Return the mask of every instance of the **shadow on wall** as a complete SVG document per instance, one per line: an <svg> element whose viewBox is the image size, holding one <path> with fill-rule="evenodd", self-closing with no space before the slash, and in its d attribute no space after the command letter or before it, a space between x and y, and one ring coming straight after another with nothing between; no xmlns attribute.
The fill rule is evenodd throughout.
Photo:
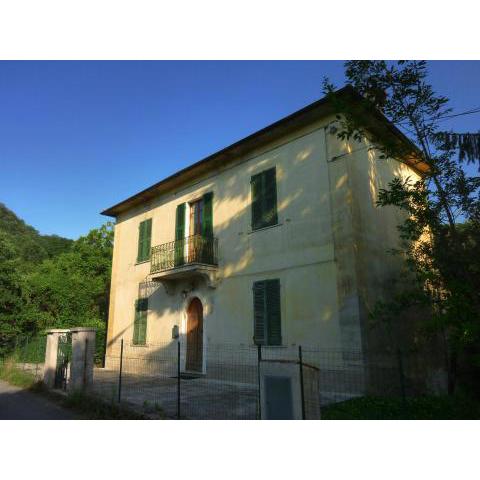
<svg viewBox="0 0 480 480"><path fill-rule="evenodd" d="M361 276L360 293L364 301L366 311L369 316L373 313L378 301L389 301L395 294L408 288L408 276L404 277L399 275L404 270L405 266L402 256L392 254L391 250L401 248L401 243L398 228L407 218L407 214L394 206L376 206L380 190L389 188L389 183L395 178L405 179L409 176L413 182L420 178L406 165L393 159L381 159L378 151L369 149L367 158L368 162L368 181L370 202L363 208L363 215L370 217L369 230L365 230L363 235L359 237L360 267ZM427 313L416 308L412 308L403 312L402 318L392 319L389 325L370 322L369 329L369 343L372 348L381 347L385 340L389 341L391 345L406 345L415 343L415 325Z"/></svg>
<svg viewBox="0 0 480 480"><path fill-rule="evenodd" d="M300 139L287 146L282 146L258 157L260 160L253 165L246 165L243 171L229 174L227 179L220 184L206 183L201 189L202 193L214 189L214 232L219 241L219 257L220 265L226 275L244 273L253 263L255 252L251 245L250 204L250 176L274 165L277 169L277 210L281 227L293 230L301 223L308 221L318 222L318 212L308 208L309 200L304 198L307 193L311 198L319 196L317 179L312 175L312 162L318 162L324 159L323 141L320 145L312 139L309 144L298 146ZM121 221L126 221L143 212L157 208L166 202L174 200L175 196L170 195L151 202L142 210L134 210ZM167 218L171 232L168 241L173 241L175 234L175 218ZM288 237L295 248L304 237L292 235ZM261 254L273 255L275 244ZM295 168L285 168L292 156L294 160ZM218 223L218 217L228 219ZM225 253L225 245L228 245L228 257ZM197 187L192 187L186 191L194 191ZM282 248L290 245L277 245ZM286 149L283 154L280 149ZM170 211L167 216L172 216Z"/></svg>
<svg viewBox="0 0 480 480"><path fill-rule="evenodd" d="M332 202L334 210L341 201L340 209L353 211L357 199L348 188L348 172L328 187L329 170L340 162L349 163L354 159L355 149L345 142L338 142L334 146L335 150L330 149L329 156L342 154L334 163L325 162L325 146L323 140L319 141L314 134L310 142L300 139L261 155L255 165L246 165L244 171L230 174L227 180L221 184L207 183L201 191L215 190L214 202L214 232L219 241L219 266L223 278L265 271L270 259L279 257L283 262L290 252L305 256L310 251L324 256L319 261L334 261L334 257L338 257L342 250L332 243L332 238L340 238L352 252L362 252L367 247L364 237L345 232L343 222L332 222L331 214ZM280 226L264 236L262 231L251 235L250 216L250 185L248 181L250 176L274 165L277 169L277 208ZM370 192L371 207L374 211L378 189L384 187L378 177L378 158L369 152L368 157L369 165L366 187ZM155 282L149 282L148 278L140 286L139 297L154 298L159 287ZM375 264L367 269L369 275L380 270L384 252L393 246L381 241L376 249L382 254ZM108 348L118 342L133 326L133 312L124 312L130 319L130 323L108 341ZM165 202L167 198L163 197L146 205L144 212L156 208ZM372 234L380 236L384 228L381 215L377 215L378 230ZM323 322L332 319L333 311L319 311ZM179 313L180 301L176 307L166 306L164 313ZM121 220L126 221L142 212L137 209ZM365 284L361 293L367 301L371 297ZM174 239L174 219L170 219L171 238ZM341 289L349 288L348 278L342 280ZM383 277L378 287L386 291ZM219 217L228 219L221 222L215 221ZM317 164L319 168L314 168L312 164ZM357 221L362 222L360 214Z"/></svg>
<svg viewBox="0 0 480 480"><path fill-rule="evenodd" d="M320 228L320 221L327 227L329 220L326 215L319 216L319 209L315 210L308 206L321 197L316 177L310 173L316 170L318 177L324 168L313 168L313 163L323 165L324 153L323 142L315 142L313 138L309 144L302 140L300 147L295 141L283 154L280 147L261 156L260 161L254 165L246 165L245 169L228 174L226 181L218 184L207 183L200 191L214 190L214 233L219 241L219 268L223 278L236 275L249 274L267 270L260 265L267 264L271 258L285 251L291 251L315 247L320 233L327 228ZM274 165L277 170L277 209L280 225L267 233L261 232L251 233L250 176ZM140 288L140 296L155 297L155 290L147 278ZM121 338L133 325L133 315L129 311L130 324L109 341L109 345ZM146 206L145 211L159 207L167 199L161 198ZM286 169L290 156L295 157L295 169ZM174 238L174 218L167 222L171 230L170 241ZM307 235L295 234L300 230L305 231L312 225L310 239ZM136 210L121 220L126 221L142 212ZM165 313L172 312L172 306L168 305ZM322 202L327 204L328 198L323 196Z"/></svg>

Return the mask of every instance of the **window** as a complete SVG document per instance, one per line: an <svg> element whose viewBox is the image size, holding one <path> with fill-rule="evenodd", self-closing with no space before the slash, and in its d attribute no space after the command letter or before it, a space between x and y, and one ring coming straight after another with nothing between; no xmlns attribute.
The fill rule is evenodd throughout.
<svg viewBox="0 0 480 480"><path fill-rule="evenodd" d="M278 224L277 209L276 171L275 167L262 172L256 175L251 178L252 208L252 230L254 230Z"/></svg>
<svg viewBox="0 0 480 480"><path fill-rule="evenodd" d="M151 234L152 220L148 219L140 223L139 228L139 234L137 262L143 262L149 260L150 256L151 244Z"/></svg>
<svg viewBox="0 0 480 480"><path fill-rule="evenodd" d="M145 345L146 343L147 320L148 304L148 298L143 298L137 300L135 304L135 313L134 326L133 339L132 343L135 345Z"/></svg>
<svg viewBox="0 0 480 480"><path fill-rule="evenodd" d="M199 262L201 263L213 261L213 252L212 243L204 240L213 238L213 192L208 192L197 200L187 203L183 203L177 206L176 216L175 237L175 245L174 262L175 266L180 266L186 263L192 263ZM187 225L186 222L187 217L189 221Z"/></svg>
<svg viewBox="0 0 480 480"><path fill-rule="evenodd" d="M189 205L190 215L190 219L189 223L190 227L189 236L200 235L204 237L213 237L213 210L212 206L213 200L213 192L208 192L200 199L190 203Z"/></svg>
<svg viewBox="0 0 480 480"><path fill-rule="evenodd" d="M203 211L202 232L203 237L213 237L213 192L207 192L203 197Z"/></svg>
<svg viewBox="0 0 480 480"><path fill-rule="evenodd" d="M254 318L254 340L255 344L272 345L282 345L281 328L280 282L278 278L270 280L258 281L254 283L253 288Z"/></svg>

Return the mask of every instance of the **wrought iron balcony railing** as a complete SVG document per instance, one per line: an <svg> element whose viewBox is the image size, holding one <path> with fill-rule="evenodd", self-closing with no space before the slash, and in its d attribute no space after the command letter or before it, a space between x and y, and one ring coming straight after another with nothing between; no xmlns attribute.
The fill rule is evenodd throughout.
<svg viewBox="0 0 480 480"><path fill-rule="evenodd" d="M205 237L201 235L195 235L183 239L177 240L153 247L151 250L151 264L150 273L156 273L180 267L191 264L204 264L214 266L218 266L218 240L213 237Z"/></svg>

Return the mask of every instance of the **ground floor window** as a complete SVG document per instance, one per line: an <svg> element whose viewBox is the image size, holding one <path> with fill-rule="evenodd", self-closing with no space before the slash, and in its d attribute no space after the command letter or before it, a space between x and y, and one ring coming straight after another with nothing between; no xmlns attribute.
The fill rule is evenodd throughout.
<svg viewBox="0 0 480 480"><path fill-rule="evenodd" d="M133 344L136 345L146 345L147 322L148 302L148 298L138 299L135 303L135 317L134 321Z"/></svg>
<svg viewBox="0 0 480 480"><path fill-rule="evenodd" d="M281 326L280 279L271 279L254 282L253 289L254 323L254 341L256 344L269 345L282 345Z"/></svg>

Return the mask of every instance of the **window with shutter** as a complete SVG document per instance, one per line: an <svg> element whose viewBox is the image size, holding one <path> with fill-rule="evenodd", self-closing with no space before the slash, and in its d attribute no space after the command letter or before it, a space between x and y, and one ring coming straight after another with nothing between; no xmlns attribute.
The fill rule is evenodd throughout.
<svg viewBox="0 0 480 480"><path fill-rule="evenodd" d="M262 220L262 205L261 190L262 180L261 173L252 177L251 182L252 209L252 230L256 229L261 228Z"/></svg>
<svg viewBox="0 0 480 480"><path fill-rule="evenodd" d="M277 200L276 177L276 169L272 167L272 169L265 171L263 175L263 191L264 201L263 218L264 226L274 225L278 223L277 214Z"/></svg>
<svg viewBox="0 0 480 480"><path fill-rule="evenodd" d="M252 230L274 225L278 224L277 204L276 171L275 167L253 176L251 180L252 212Z"/></svg>
<svg viewBox="0 0 480 480"><path fill-rule="evenodd" d="M182 203L177 206L176 211L175 239L175 260L174 262L175 266L183 265L185 261L185 220L186 204Z"/></svg>
<svg viewBox="0 0 480 480"><path fill-rule="evenodd" d="M140 223L139 228L139 236L138 247L137 262L142 262L146 261L150 258L151 242L152 220L151 218Z"/></svg>
<svg viewBox="0 0 480 480"><path fill-rule="evenodd" d="M265 344L266 338L266 329L265 306L265 290L263 281L254 282L253 289L254 315L254 344Z"/></svg>
<svg viewBox="0 0 480 480"><path fill-rule="evenodd" d="M148 298L144 298L136 300L135 309L134 330L132 343L135 345L146 345L147 322L148 302Z"/></svg>
<svg viewBox="0 0 480 480"><path fill-rule="evenodd" d="M282 345L281 328L281 314L280 291L280 283L278 279L265 280L266 304L267 330L267 335L268 345Z"/></svg>
<svg viewBox="0 0 480 480"><path fill-rule="evenodd" d="M279 279L273 279L255 282L253 286L254 318L254 341L257 344L270 345L282 345L281 326L281 314L280 291L280 284Z"/></svg>
<svg viewBox="0 0 480 480"><path fill-rule="evenodd" d="M203 219L202 232L203 236L208 238L213 237L213 193L208 191L203 197Z"/></svg>

